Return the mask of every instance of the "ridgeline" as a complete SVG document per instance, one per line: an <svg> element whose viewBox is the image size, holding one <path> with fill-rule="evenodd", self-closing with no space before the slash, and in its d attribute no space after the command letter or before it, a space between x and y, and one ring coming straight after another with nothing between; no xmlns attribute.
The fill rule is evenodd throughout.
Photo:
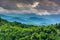
<svg viewBox="0 0 60 40"><path fill-rule="evenodd" d="M53 26L53 24L46 26L43 25L41 26L29 25L20 23L15 21L13 22L8 22L8 21L1 18L0 19L0 40L60 40L60 24L54 24Z"/></svg>

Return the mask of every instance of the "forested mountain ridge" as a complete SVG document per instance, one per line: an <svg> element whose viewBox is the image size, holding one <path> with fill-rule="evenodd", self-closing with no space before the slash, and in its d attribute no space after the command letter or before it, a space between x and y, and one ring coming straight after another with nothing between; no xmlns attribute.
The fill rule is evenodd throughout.
<svg viewBox="0 0 60 40"><path fill-rule="evenodd" d="M9 22L1 18L0 19L0 40L60 40L60 24L54 24L53 26L53 24L46 26L43 25L41 26L29 25L20 23L15 21L13 22Z"/></svg>

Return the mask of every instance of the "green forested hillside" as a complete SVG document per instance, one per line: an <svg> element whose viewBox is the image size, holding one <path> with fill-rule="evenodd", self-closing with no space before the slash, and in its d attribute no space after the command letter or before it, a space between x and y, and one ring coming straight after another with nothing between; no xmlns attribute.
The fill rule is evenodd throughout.
<svg viewBox="0 0 60 40"><path fill-rule="evenodd" d="M52 25L44 26L45 25L40 26L28 25L19 23L15 21L16 22L9 22L5 20L0 18L0 40L60 40L60 24L54 24L56 25L50 24Z"/></svg>

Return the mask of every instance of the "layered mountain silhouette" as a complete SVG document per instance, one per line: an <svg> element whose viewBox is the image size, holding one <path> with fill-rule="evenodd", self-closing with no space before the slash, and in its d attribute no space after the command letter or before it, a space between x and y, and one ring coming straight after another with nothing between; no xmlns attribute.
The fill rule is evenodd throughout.
<svg viewBox="0 0 60 40"><path fill-rule="evenodd" d="M32 13L28 14L27 13L25 14L14 14L10 13L12 14L0 14L0 18L1 16L2 18L7 20L10 21L15 21L27 24L31 24L42 25L47 25L51 24L60 23L60 15L37 15Z"/></svg>

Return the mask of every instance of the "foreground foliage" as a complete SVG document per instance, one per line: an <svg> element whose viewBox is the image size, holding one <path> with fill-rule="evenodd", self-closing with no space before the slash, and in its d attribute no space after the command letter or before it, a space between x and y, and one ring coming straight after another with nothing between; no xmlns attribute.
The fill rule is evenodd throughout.
<svg viewBox="0 0 60 40"><path fill-rule="evenodd" d="M16 22L9 22L5 20L0 18L0 40L60 40L60 24L58 24L52 25L52 24L48 26L43 26L45 25L39 26L29 25L23 24Z"/></svg>

